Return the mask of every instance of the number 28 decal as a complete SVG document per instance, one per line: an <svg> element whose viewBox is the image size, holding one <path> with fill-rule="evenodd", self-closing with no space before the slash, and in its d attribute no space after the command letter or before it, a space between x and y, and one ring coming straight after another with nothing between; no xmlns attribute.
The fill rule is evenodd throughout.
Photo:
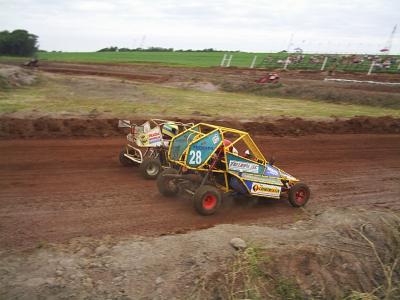
<svg viewBox="0 0 400 300"><path fill-rule="evenodd" d="M199 151L191 150L189 153L189 164L192 165L199 165L201 163L202 159L201 151Z"/></svg>

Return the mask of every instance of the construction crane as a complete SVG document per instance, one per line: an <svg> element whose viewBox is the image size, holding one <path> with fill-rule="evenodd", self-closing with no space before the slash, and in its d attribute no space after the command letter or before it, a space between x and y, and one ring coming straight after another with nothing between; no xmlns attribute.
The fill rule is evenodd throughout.
<svg viewBox="0 0 400 300"><path fill-rule="evenodd" d="M397 29L397 23L393 28L393 29L384 48L383 48L379 51L383 53L389 54L392 46L392 42Z"/></svg>

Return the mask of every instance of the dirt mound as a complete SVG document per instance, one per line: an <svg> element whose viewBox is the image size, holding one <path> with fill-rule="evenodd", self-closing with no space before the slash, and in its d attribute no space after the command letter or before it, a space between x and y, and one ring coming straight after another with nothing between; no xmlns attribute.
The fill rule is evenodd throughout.
<svg viewBox="0 0 400 300"><path fill-rule="evenodd" d="M371 293L374 289L377 296L389 295L388 299L396 299L400 269L394 263L399 257L400 238L399 233L400 223L398 217L390 213L380 212L359 212L344 210L331 210L306 222L298 222L288 228L280 229L262 226L220 225L210 229L185 234L152 238L132 237L120 240L107 236L99 240L87 238L74 239L62 245L40 243L38 248L30 253L0 253L1 270L0 275L0 297L24 299L38 298L141 299L292 299L338 299L349 294ZM247 250L236 252L230 245L231 238L240 237L248 243Z"/></svg>
<svg viewBox="0 0 400 300"><path fill-rule="evenodd" d="M25 70L19 67L0 64L0 90L14 87L18 87L26 85L32 85L37 81L37 77L33 71L29 70Z"/></svg>
<svg viewBox="0 0 400 300"><path fill-rule="evenodd" d="M300 118L288 118L280 119L274 122L247 122L242 125L244 129L250 132L261 132L266 133L270 132L275 135L301 135L321 133L333 134L354 133L400 133L400 119L389 117L378 117L376 118L360 116L344 120L337 119L333 121L314 121L304 120Z"/></svg>
<svg viewBox="0 0 400 300"><path fill-rule="evenodd" d="M350 294L355 299L399 299L400 295L399 287L400 267L397 263L400 258L400 218L394 214L379 212L359 213L340 210L329 210L307 223L299 222L289 229L277 230L255 227L247 236L238 230L250 243L250 247L230 260L226 268L204 279L208 284L203 289L199 288L197 291L200 298L231 299L233 294L235 299L342 299Z"/></svg>
<svg viewBox="0 0 400 300"><path fill-rule="evenodd" d="M207 122L248 131L254 134L263 134L283 136L286 135L303 135L321 133L335 134L352 133L400 133L400 119L388 117L370 118L372 117L357 117L345 120L323 121L315 121L305 120L298 118L285 118L272 121L267 120L258 122L243 122L231 120L207 120ZM126 131L118 127L118 119L97 119L93 118L85 119L79 118L61 119L49 118L45 117L36 119L24 119L3 117L0 121L0 138L55 137L78 136L112 136L121 135ZM186 122L204 122L204 120L197 120L175 119ZM144 119L134 121L139 124L145 120Z"/></svg>
<svg viewBox="0 0 400 300"><path fill-rule="evenodd" d="M20 137L24 138L29 137L57 137L80 136L105 136L121 135L124 131L120 128L118 128L118 119L78 119L80 118L62 119L47 118L29 119L3 118L0 123L0 137L12 138L16 138Z"/></svg>
<svg viewBox="0 0 400 300"><path fill-rule="evenodd" d="M262 96L283 98L292 99L302 99L320 102L337 103L342 104L344 103L356 105L364 105L376 107L392 108L396 109L400 108L400 86L389 86L360 83L336 83L324 81L306 80L294 80L285 78L281 83L265 85L249 81L238 81L226 80L220 83L219 87L224 91L247 94L253 94Z"/></svg>

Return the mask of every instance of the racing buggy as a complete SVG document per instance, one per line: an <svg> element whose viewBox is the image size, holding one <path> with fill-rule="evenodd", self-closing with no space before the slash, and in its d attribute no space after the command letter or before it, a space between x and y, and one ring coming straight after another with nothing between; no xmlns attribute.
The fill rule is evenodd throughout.
<svg viewBox="0 0 400 300"><path fill-rule="evenodd" d="M120 152L119 157L120 163L124 166L138 166L143 177L147 179L155 179L163 168L169 167L169 163L167 157L167 151L171 138L182 131L193 126L193 123L186 124L179 122L156 119L152 119L141 125L135 124L128 120L119 120L118 127L126 128L130 128L130 132L127 136L127 143Z"/></svg>
<svg viewBox="0 0 400 300"><path fill-rule="evenodd" d="M246 196L239 198L258 197L280 199L285 194L293 207L300 207L306 204L310 196L310 190L307 185L275 166L273 160L267 161L248 133L239 130L202 123L199 123L175 136L171 141L168 153L168 158L171 163L172 167L163 171L157 178L157 185L160 193L166 196L173 196L182 191L189 192L193 197L195 211L203 215L210 215L215 213L221 205L223 193L231 193L235 196Z"/></svg>

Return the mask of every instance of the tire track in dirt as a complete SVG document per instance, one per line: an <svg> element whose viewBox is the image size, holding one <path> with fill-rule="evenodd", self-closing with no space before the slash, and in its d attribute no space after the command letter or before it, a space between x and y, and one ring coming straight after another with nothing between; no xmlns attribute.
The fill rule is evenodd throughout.
<svg viewBox="0 0 400 300"><path fill-rule="evenodd" d="M184 232L224 223L283 225L307 217L307 213L300 209L294 209L286 201L266 200L256 205L232 205L231 199L226 199L226 203L219 213L210 217L204 217L196 214L188 197L166 198L159 194L154 181L143 180L135 169L119 166L118 153L124 142L124 138L68 138L64 139L25 140L0 140L0 244L4 247L32 247L43 241L60 242L79 236L100 237L104 235L125 236L132 234L145 235L159 235ZM312 197L306 209L313 211L322 210L329 207L355 207L400 209L400 139L398 135L320 135L297 137L274 137L257 135L255 140L268 157L272 152L277 158L277 165L311 185Z"/></svg>

